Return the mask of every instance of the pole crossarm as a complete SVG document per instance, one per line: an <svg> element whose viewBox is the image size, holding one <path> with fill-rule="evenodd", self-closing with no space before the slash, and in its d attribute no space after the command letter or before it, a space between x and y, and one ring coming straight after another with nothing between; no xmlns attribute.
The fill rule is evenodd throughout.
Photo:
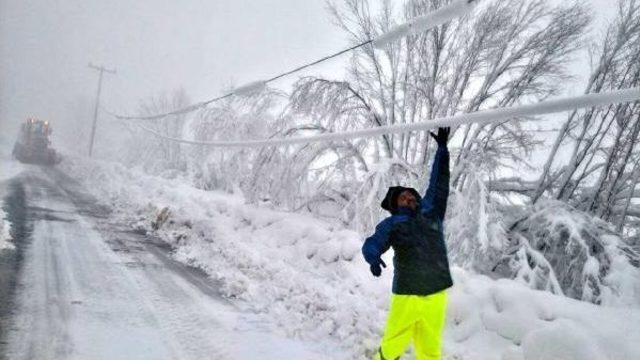
<svg viewBox="0 0 640 360"><path fill-rule="evenodd" d="M631 88L611 92L590 94L574 97L549 100L533 104L503 108L492 109L431 120L423 122L390 125L338 133L330 133L311 136L303 136L287 138L275 138L256 140L219 141L198 141L168 137L139 124L142 129L160 138L175 142L193 145L217 147L256 147L279 146L305 143L339 141L357 138L370 138L386 134L403 133L428 130L440 127L448 127L474 123L481 124L487 124L495 122L586 108L629 102L640 101L640 88Z"/></svg>
<svg viewBox="0 0 640 360"><path fill-rule="evenodd" d="M115 74L117 73L116 69L109 69L101 65L99 66L89 63L88 65L89 67L99 71L106 72L111 74Z"/></svg>

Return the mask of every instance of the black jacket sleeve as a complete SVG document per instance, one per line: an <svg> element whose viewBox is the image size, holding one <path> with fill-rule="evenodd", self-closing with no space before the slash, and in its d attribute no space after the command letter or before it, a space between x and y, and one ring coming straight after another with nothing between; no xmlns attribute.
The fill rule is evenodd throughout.
<svg viewBox="0 0 640 360"><path fill-rule="evenodd" d="M440 220L444 219L450 189L449 185L450 179L449 158L450 158L448 150L446 146L439 146L435 156L430 177L429 185L421 204L422 209L425 211L434 213Z"/></svg>

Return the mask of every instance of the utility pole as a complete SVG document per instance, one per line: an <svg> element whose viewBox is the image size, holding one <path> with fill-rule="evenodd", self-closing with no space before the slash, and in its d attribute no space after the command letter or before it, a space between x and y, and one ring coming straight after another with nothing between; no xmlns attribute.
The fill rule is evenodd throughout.
<svg viewBox="0 0 640 360"><path fill-rule="evenodd" d="M89 152L89 157L91 157L93 149L95 134L97 122L98 112L100 100L101 88L102 84L103 74L105 72L112 74L116 73L115 69L111 70L106 68L103 66L96 66L90 63L89 62L89 67L95 70L99 71L99 78L96 98L95 105L93 122L90 141Z"/></svg>

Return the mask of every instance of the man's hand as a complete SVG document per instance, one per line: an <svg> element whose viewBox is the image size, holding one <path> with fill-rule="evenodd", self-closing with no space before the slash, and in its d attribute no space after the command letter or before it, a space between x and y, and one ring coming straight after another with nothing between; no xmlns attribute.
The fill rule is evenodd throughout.
<svg viewBox="0 0 640 360"><path fill-rule="evenodd" d="M386 268L386 265L382 259L378 259L378 262L374 263L370 265L370 270L372 274L376 277L378 277L380 276L382 271L381 266L382 264L382 267Z"/></svg>
<svg viewBox="0 0 640 360"><path fill-rule="evenodd" d="M445 127L445 128L440 127L439 129L438 127L438 131L437 135L432 132L430 132L430 134L435 140L439 146L446 146L447 144L450 132L450 128L449 127Z"/></svg>

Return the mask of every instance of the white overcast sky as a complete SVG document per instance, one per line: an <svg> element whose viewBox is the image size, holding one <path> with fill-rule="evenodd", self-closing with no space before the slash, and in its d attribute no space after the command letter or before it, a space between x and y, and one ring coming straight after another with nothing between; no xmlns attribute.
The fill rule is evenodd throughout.
<svg viewBox="0 0 640 360"><path fill-rule="evenodd" d="M345 47L348 42L344 34L332 25L323 0L8 0L0 0L0 132L28 116L35 116L54 120L61 117L72 116L69 110L74 104L93 101L97 77L86 65L90 62L116 68L118 73L105 79L103 94L104 103L121 111L131 110L140 98L181 87L196 101L217 95L231 83L239 84L273 75ZM598 16L611 13L615 0L586 0L593 3ZM312 70L338 75L344 58L335 63Z"/></svg>

